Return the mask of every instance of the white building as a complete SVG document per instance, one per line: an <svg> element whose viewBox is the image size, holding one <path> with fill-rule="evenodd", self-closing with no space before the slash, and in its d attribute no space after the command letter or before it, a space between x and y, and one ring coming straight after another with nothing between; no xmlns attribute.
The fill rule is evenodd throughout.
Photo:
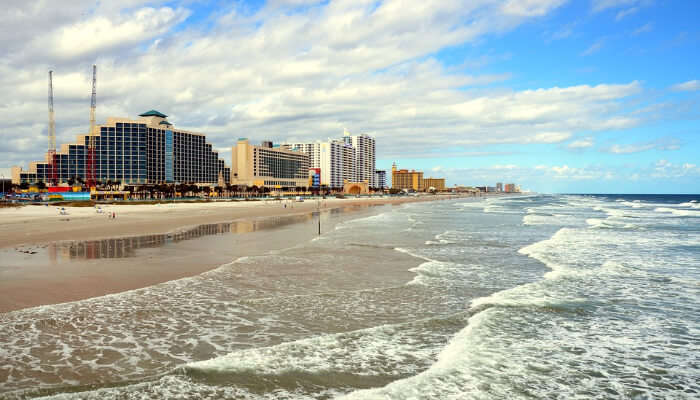
<svg viewBox="0 0 700 400"><path fill-rule="evenodd" d="M367 135L352 135L346 130L342 140L330 139L324 142L319 141L314 143L291 143L282 145L283 148L303 152L309 155L311 168L319 168L321 172L321 184L333 188L342 188L345 180L353 182L360 182L367 181L370 187L374 188L379 187L375 171L376 160L375 156L376 150L375 139Z"/></svg>
<svg viewBox="0 0 700 400"><path fill-rule="evenodd" d="M352 135L346 130L343 138L346 144L350 144L355 150L355 175L353 179L356 182L368 181L370 187L375 188L379 186L375 174L376 160L375 156L376 152L376 148L375 139L365 134L357 135Z"/></svg>
<svg viewBox="0 0 700 400"><path fill-rule="evenodd" d="M330 140L325 142L305 143L293 143L281 145L283 148L305 153L309 155L310 163L310 168L319 168L321 173L320 184L325 185L331 188L342 188L345 180L352 181L356 178L355 159L355 150L352 146L340 140Z"/></svg>

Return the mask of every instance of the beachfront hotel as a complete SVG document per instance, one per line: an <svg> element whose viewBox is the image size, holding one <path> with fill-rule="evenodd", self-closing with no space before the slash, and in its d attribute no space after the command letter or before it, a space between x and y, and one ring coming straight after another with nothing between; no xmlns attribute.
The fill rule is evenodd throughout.
<svg viewBox="0 0 700 400"><path fill-rule="evenodd" d="M423 171L419 171L403 169L399 170L396 165L396 162L392 166L392 189L422 191L424 187Z"/></svg>
<svg viewBox="0 0 700 400"><path fill-rule="evenodd" d="M435 189L437 191L443 191L446 189L445 184L445 178L433 178L429 177L427 178L423 178L423 187L427 190L431 188Z"/></svg>
<svg viewBox="0 0 700 400"><path fill-rule="evenodd" d="M345 182L367 182L370 187L375 188L379 186L375 174L376 157L375 159L376 147L375 139L368 135L352 135L346 130L342 139L330 139L326 141L320 141L309 143L291 143L283 144L282 147L291 150L302 152L308 154L311 168L316 168L320 170L320 183L331 188L343 188Z"/></svg>
<svg viewBox="0 0 700 400"><path fill-rule="evenodd" d="M330 140L325 142L305 143L294 143L281 145L284 148L293 151L305 153L309 156L310 164L310 168L316 168L320 170L320 184L331 188L338 189L343 187L345 181L354 181L355 175L355 149L350 145L341 140Z"/></svg>
<svg viewBox="0 0 700 400"><path fill-rule="evenodd" d="M376 147L375 139L370 136L365 134L357 135L352 135L346 129L343 139L346 144L350 144L355 150L354 157L354 164L355 174L353 178L354 182L361 182L368 181L369 187L376 188L378 187L375 175L376 157L375 159Z"/></svg>
<svg viewBox="0 0 700 400"><path fill-rule="evenodd" d="M175 183L213 184L230 181L230 170L206 140L205 135L176 128L167 120L167 116L154 109L139 115L139 119L134 120L126 118L110 117L104 125L97 125L94 134L95 151L94 176L97 181L118 181L124 184L152 184ZM91 134L83 134L78 136L75 143L63 144L55 157L55 177L59 183L78 178L87 180L87 149ZM52 180L51 161L48 157L44 161L30 163L28 172L19 167L12 167L12 179L15 184L41 182L48 183Z"/></svg>
<svg viewBox="0 0 700 400"><path fill-rule="evenodd" d="M273 146L272 142L266 141L259 145L252 145L247 138L240 138L232 149L231 184L240 185L277 188L307 187L309 183L309 154Z"/></svg>

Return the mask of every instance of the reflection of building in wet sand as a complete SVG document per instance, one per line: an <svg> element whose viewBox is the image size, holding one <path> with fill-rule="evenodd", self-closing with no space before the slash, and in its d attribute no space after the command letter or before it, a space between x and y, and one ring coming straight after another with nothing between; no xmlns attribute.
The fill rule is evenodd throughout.
<svg viewBox="0 0 700 400"><path fill-rule="evenodd" d="M156 248L161 247L169 243L174 243L208 236L232 233L247 233L289 225L294 223L307 221L313 218L311 213L302 215L274 217L249 221L236 221L228 223L210 224L201 225L193 228L165 234L156 234L131 237L75 242L51 243L48 249L50 255L57 255L64 259L93 259L134 257L137 249Z"/></svg>

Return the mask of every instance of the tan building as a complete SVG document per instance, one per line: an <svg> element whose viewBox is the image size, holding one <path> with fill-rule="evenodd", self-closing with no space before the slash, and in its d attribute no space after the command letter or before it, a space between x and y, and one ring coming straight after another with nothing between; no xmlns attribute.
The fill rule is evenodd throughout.
<svg viewBox="0 0 700 400"><path fill-rule="evenodd" d="M423 181L423 186L425 190L429 190L432 186L436 191L444 191L445 189L445 178L432 178L428 177L430 178L424 178Z"/></svg>
<svg viewBox="0 0 700 400"><path fill-rule="evenodd" d="M271 142L265 142L261 145L251 145L247 138L240 138L232 150L231 184L240 185L276 188L307 187L309 180L309 156L301 152L273 147Z"/></svg>
<svg viewBox="0 0 700 400"><path fill-rule="evenodd" d="M421 191L424 189L423 182L423 172L419 171L411 170L404 169L398 170L395 162L392 166L392 189L411 189L417 191Z"/></svg>

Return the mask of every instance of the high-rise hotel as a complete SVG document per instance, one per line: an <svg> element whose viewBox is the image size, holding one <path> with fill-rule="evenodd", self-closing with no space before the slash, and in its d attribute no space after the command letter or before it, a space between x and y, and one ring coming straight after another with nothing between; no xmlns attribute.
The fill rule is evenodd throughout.
<svg viewBox="0 0 700 400"><path fill-rule="evenodd" d="M98 125L94 133L95 153L95 179L99 181L118 181L125 184L193 183L200 184L213 184L230 181L230 170L218 156L203 134L177 129L167 120L167 116L155 110L151 110L140 115L138 120L110 117L105 125ZM62 145L60 150L56 154L54 169L57 182L65 182L72 178L86 179L87 149L90 135L79 135L75 143ZM31 162L28 171L24 171L19 167L12 167L13 183L30 182L50 182L52 178L51 159L43 162Z"/></svg>
<svg viewBox="0 0 700 400"><path fill-rule="evenodd" d="M351 135L346 131L342 140L330 139L324 142L320 141L309 143L289 143L281 146L284 148L309 154L310 167L320 169L320 183L331 188L342 188L345 181L354 182L360 182L367 181L370 187L377 187L375 172L375 139L367 135Z"/></svg>

